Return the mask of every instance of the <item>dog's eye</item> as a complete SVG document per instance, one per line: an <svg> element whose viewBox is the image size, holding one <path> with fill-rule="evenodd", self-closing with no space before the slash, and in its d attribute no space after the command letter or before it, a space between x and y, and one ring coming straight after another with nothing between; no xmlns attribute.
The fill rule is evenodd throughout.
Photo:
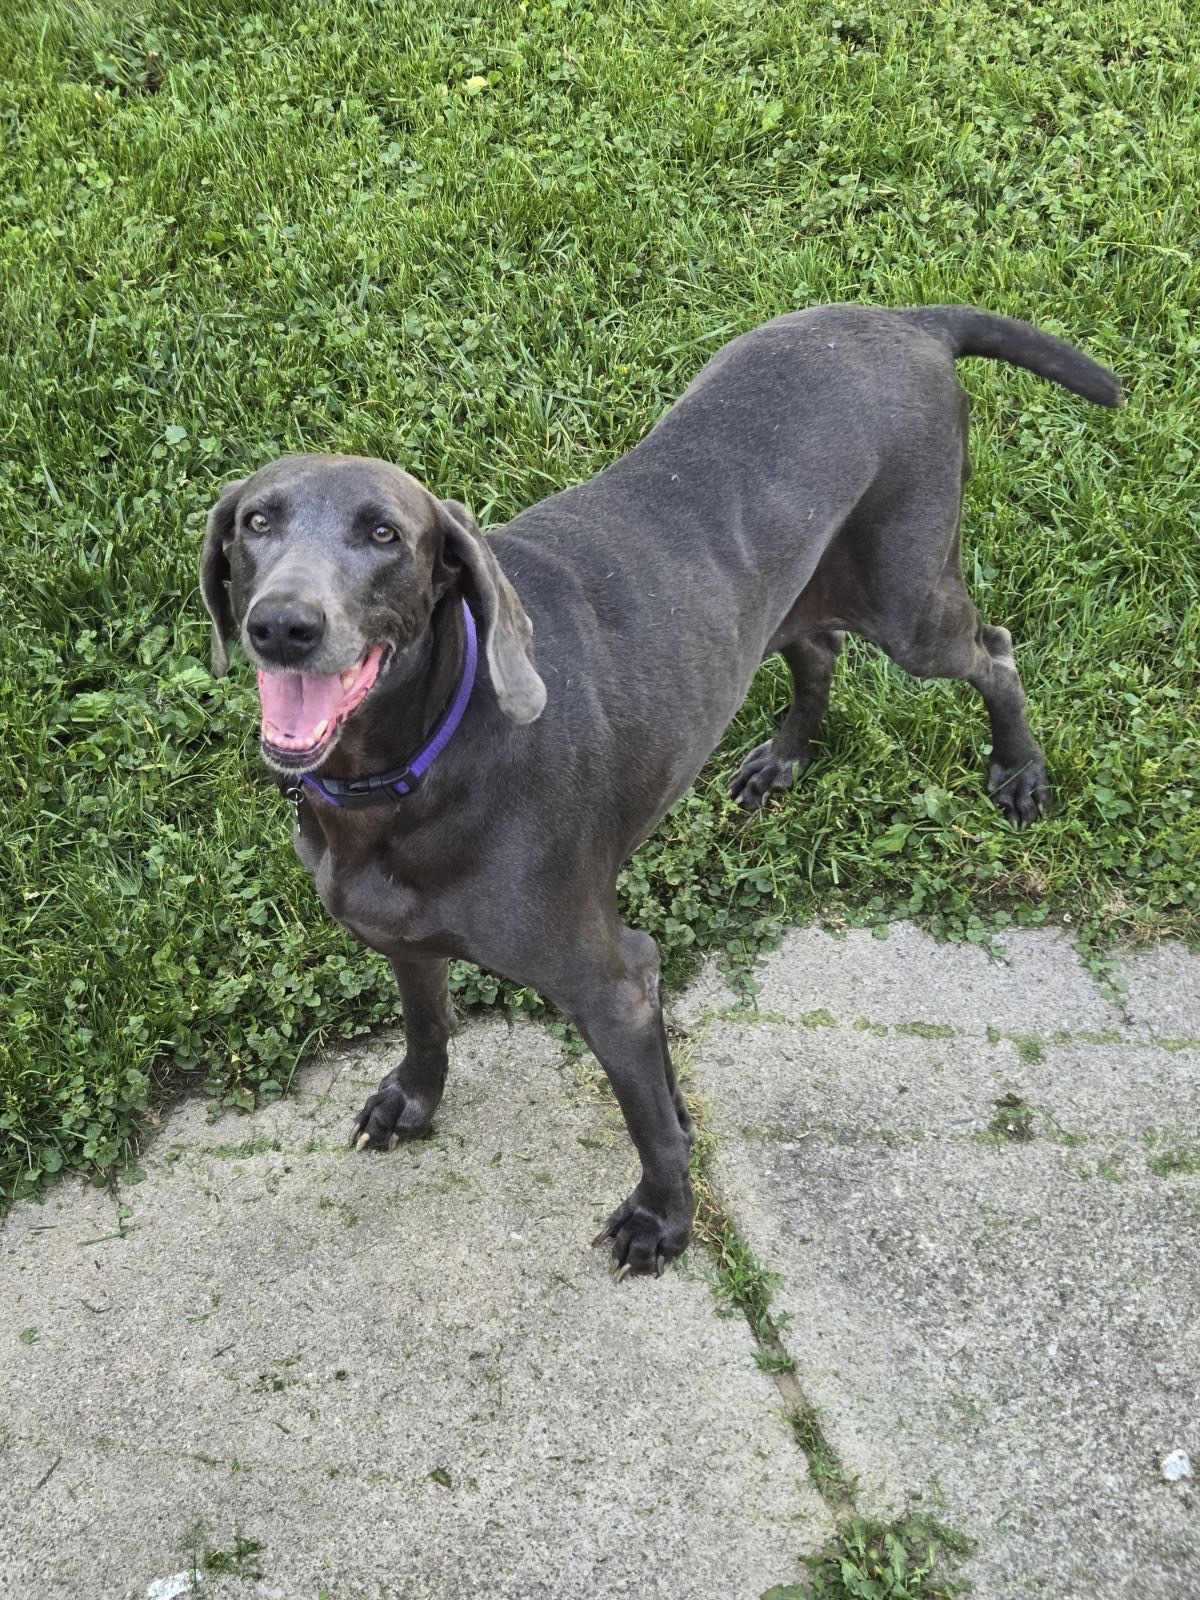
<svg viewBox="0 0 1200 1600"><path fill-rule="evenodd" d="M250 531L260 535L269 531L270 524L268 519L262 512L257 512L248 517L246 525Z"/></svg>
<svg viewBox="0 0 1200 1600"><path fill-rule="evenodd" d="M381 523L372 528L371 535L373 542L381 545L393 543L401 537L398 530L390 525Z"/></svg>

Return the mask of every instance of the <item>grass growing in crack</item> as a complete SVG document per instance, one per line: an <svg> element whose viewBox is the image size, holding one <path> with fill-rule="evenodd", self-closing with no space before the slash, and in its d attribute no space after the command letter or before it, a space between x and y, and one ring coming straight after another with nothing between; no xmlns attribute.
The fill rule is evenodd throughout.
<svg viewBox="0 0 1200 1600"><path fill-rule="evenodd" d="M778 1586L765 1592L761 1600L951 1600L963 1590L939 1571L949 1560L964 1555L970 1546L963 1536L932 1519L913 1517L886 1524L855 1516L843 1520L831 1545L817 1555L801 1558L811 1571L805 1584Z"/></svg>
<svg viewBox="0 0 1200 1600"><path fill-rule="evenodd" d="M812 1482L837 1521L834 1543L816 1556L803 1558L811 1571L807 1583L775 1586L761 1600L950 1600L961 1591L939 1572L949 1559L967 1552L966 1539L929 1518L907 1517L886 1526L855 1514L854 1488L821 1425L819 1411L804 1394L794 1361L781 1341L787 1325L786 1314L772 1311L772 1299L780 1278L763 1267L740 1235L722 1204L712 1177L716 1141L701 1098L688 1094L696 1131L690 1170L696 1199L695 1238L709 1248L714 1264L714 1288L725 1310L743 1314L755 1339L757 1364L773 1376L783 1401L783 1415L807 1461ZM688 1075L685 1053L677 1049L677 1067L684 1082Z"/></svg>
<svg viewBox="0 0 1200 1600"><path fill-rule="evenodd" d="M787 1416L794 1437L807 1457L812 1478L823 1498L830 1506L841 1507L852 1503L853 1486L847 1477L835 1452L830 1445L821 1427L817 1408L805 1401L796 1401L788 1408Z"/></svg>
<svg viewBox="0 0 1200 1600"><path fill-rule="evenodd" d="M1010 1036L1016 1049L1018 1057L1021 1061L1030 1064L1036 1064L1042 1062L1046 1056L1043 1042L1037 1035L1014 1034Z"/></svg>
<svg viewBox="0 0 1200 1600"><path fill-rule="evenodd" d="M780 1279L761 1265L727 1214L713 1182L712 1169L715 1141L703 1104L695 1094L688 1095L697 1135L690 1164L696 1203L695 1238L707 1247L714 1265L713 1282L719 1302L726 1312L744 1315L755 1341L755 1359L760 1368L773 1376L781 1397L783 1413L796 1441L805 1454L814 1483L836 1516L850 1510L852 1488L820 1427L818 1412L802 1393L794 1361L781 1341L788 1322L786 1313L772 1311L772 1300ZM686 1063L679 1051L676 1064L686 1079Z"/></svg>
<svg viewBox="0 0 1200 1600"><path fill-rule="evenodd" d="M1200 929L1200 832L1195 679L1200 620L1192 525L1200 463L1192 424L1200 394L1190 308L1200 296L1191 208L1200 157L1200 69L1178 0L1114 0L1103 6L818 7L711 0L495 0L278 0L251 8L227 0L47 0L3 7L0 277L0 414L10 420L0 464L0 587L0 742L3 1036L0 1040L0 1197L32 1192L50 1174L123 1160L171 1090L190 1080L233 1107L284 1093L306 1051L394 1014L391 973L326 920L290 848L285 805L256 775L251 674L212 681L194 563L203 516L219 484L285 450L342 449L394 458L495 525L546 493L587 476L637 440L725 337L779 312L827 300L978 301L1081 338L1131 380L1128 410L1105 415L1021 373L969 362L975 464L964 537L968 578L986 617L1012 626L1061 800L1056 816L1020 836L1003 825L982 791L984 718L963 686L917 686L852 640L817 764L792 798L748 821L726 803L726 774L786 704L786 669L769 663L713 761L623 875L625 911L658 939L671 983L703 949L749 953L825 906L866 921L906 912L959 939L1069 911L1079 926L1127 932ZM461 1005L534 1002L461 964L452 980Z"/></svg>
<svg viewBox="0 0 1200 1600"><path fill-rule="evenodd" d="M248 1538L235 1528L232 1550L226 1551L207 1543L207 1529L203 1519L198 1519L185 1531L184 1540L193 1588L200 1592L208 1588L204 1581L206 1576L230 1575L245 1579L260 1580L263 1575L259 1557L263 1547L261 1541Z"/></svg>
<svg viewBox="0 0 1200 1600"><path fill-rule="evenodd" d="M749 1248L723 1218L704 1230L704 1239L715 1261L718 1290L728 1308L744 1315L757 1341L770 1341L779 1330L782 1319L771 1319L770 1303L779 1278L763 1269Z"/></svg>
<svg viewBox="0 0 1200 1600"><path fill-rule="evenodd" d="M695 1140L689 1166L696 1203L695 1238L707 1247L714 1264L714 1277L717 1294L725 1309L743 1315L774 1371L791 1370L791 1364L777 1338L786 1318L773 1318L769 1307L780 1278L764 1269L736 1229L723 1206L712 1181L712 1161L716 1143L703 1101L693 1092L687 1096L694 1120ZM687 1065L684 1052L676 1048L676 1068L686 1081Z"/></svg>

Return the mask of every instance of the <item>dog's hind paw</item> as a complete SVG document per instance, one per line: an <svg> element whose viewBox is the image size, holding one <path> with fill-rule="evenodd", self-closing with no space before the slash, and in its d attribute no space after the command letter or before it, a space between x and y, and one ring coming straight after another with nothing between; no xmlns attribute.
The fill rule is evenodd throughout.
<svg viewBox="0 0 1200 1600"><path fill-rule="evenodd" d="M730 785L730 797L740 806L748 810L760 808L770 792L789 789L799 774L810 764L811 757L789 758L780 755L772 740L755 748L748 753Z"/></svg>
<svg viewBox="0 0 1200 1600"><path fill-rule="evenodd" d="M993 764L988 770L988 791L999 808L1017 830L1024 829L1048 811L1051 803L1052 793L1044 763L1038 756L1015 768Z"/></svg>

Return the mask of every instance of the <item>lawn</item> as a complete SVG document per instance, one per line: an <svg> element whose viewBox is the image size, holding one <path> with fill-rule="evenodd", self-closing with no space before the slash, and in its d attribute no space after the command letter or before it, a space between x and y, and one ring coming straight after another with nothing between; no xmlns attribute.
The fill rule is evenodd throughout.
<svg viewBox="0 0 1200 1600"><path fill-rule="evenodd" d="M394 1015L391 974L328 922L290 851L286 806L257 770L251 672L212 681L194 567L204 516L221 483L286 450L337 449L392 458L496 526L532 500L590 474L634 442L726 337L784 310L828 300L977 302L1075 337L1127 379L1128 409L1105 413L1015 370L968 362L976 469L967 507L966 571L985 617L1011 627L1060 798L1056 815L1025 835L1009 830L982 792L986 719L970 689L908 681L864 645L842 662L821 757L792 798L748 822L723 802L725 776L787 700L782 665L770 665L704 777L628 870L629 915L658 936L675 980L701 950L749 951L816 912L873 920L910 913L950 937L985 939L997 925L1069 918L1085 942L1200 932L1197 507L1200 72L1184 7L1156 0L1059 7L1018 4L808 5L789 0L534 0L473 5L461 0L191 0L138 6L49 0L4 11L0 167L0 548L3 877L0 1195L34 1191L49 1173L130 1163L158 1105L185 1083L240 1106L285 1092L298 1063L323 1040ZM455 978L463 1005L496 999L492 980L463 967Z"/></svg>

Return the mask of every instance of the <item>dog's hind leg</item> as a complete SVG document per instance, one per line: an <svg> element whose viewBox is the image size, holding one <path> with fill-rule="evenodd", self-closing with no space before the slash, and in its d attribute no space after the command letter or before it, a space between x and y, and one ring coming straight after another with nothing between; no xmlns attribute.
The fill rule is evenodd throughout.
<svg viewBox="0 0 1200 1600"><path fill-rule="evenodd" d="M1043 753L1031 730L1026 716L1024 691L1013 654L1011 636L1005 628L982 623L955 565L945 571L927 606L922 625L897 637L876 633L876 641L900 667L918 677L961 679L971 684L983 698L990 720L992 749L988 771L988 790L1001 810L1018 829L1031 824L1048 806L1051 794Z"/></svg>
<svg viewBox="0 0 1200 1600"><path fill-rule="evenodd" d="M731 798L745 809L757 809L772 791L788 789L812 761L811 740L815 736L827 710L832 681L845 635L832 629L804 632L778 647L788 666L793 680L793 701L773 739L750 750L730 785Z"/></svg>
<svg viewBox="0 0 1200 1600"><path fill-rule="evenodd" d="M1051 792L1043 754L1033 735L1026 716L1024 690L1014 659L1011 636L1006 628L979 623L976 634L976 657L967 679L982 696L989 715L992 749L988 773L988 789L999 807L1019 829L1034 821L1049 806Z"/></svg>

